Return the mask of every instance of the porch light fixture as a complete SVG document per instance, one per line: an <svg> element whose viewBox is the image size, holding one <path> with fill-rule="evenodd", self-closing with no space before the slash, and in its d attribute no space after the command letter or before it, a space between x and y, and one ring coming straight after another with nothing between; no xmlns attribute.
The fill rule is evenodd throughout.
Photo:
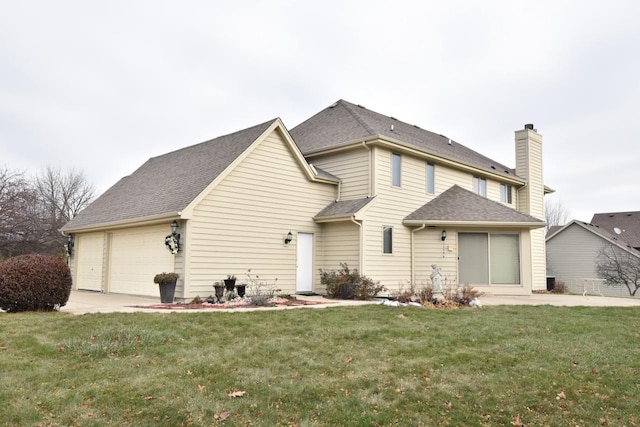
<svg viewBox="0 0 640 427"><path fill-rule="evenodd" d="M70 257L72 255L73 247L74 247L74 243L72 234L68 234L67 237L67 244L65 245L67 253Z"/></svg>
<svg viewBox="0 0 640 427"><path fill-rule="evenodd" d="M173 236L174 235L177 233L178 224L176 220L174 220L170 225Z"/></svg>
<svg viewBox="0 0 640 427"><path fill-rule="evenodd" d="M289 231L286 236L284 240L284 244L287 245L292 241L293 237L292 233L293 232Z"/></svg>
<svg viewBox="0 0 640 427"><path fill-rule="evenodd" d="M443 230L441 234L441 240L444 242L446 239L447 235L446 230Z"/></svg>

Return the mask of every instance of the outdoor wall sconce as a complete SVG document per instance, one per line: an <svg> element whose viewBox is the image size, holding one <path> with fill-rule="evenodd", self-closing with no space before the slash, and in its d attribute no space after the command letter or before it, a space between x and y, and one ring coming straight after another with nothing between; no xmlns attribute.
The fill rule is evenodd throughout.
<svg viewBox="0 0 640 427"><path fill-rule="evenodd" d="M165 237L165 244L170 252L175 255L181 250L180 243L180 234L177 233L178 225L177 221L175 220L170 225L171 229L171 233Z"/></svg>
<svg viewBox="0 0 640 427"><path fill-rule="evenodd" d="M73 251L74 243L72 234L68 234L67 236L67 240L66 249L68 255L71 256Z"/></svg>
<svg viewBox="0 0 640 427"><path fill-rule="evenodd" d="M286 236L284 240L284 244L287 245L292 241L293 237L292 233L293 232L289 231Z"/></svg>
<svg viewBox="0 0 640 427"><path fill-rule="evenodd" d="M447 235L446 230L443 230L441 234L441 240L444 242L446 239Z"/></svg>

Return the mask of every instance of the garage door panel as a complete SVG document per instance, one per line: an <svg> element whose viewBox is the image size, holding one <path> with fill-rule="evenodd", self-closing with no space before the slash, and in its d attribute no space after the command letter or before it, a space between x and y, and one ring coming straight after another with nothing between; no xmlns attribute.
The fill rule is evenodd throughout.
<svg viewBox="0 0 640 427"><path fill-rule="evenodd" d="M173 271L174 267L174 256L165 248L164 239L167 233L166 227L161 227L147 228L129 231L114 232L111 241L110 286L110 292L154 296L159 295L158 285L153 283L153 278L157 273Z"/></svg>
<svg viewBox="0 0 640 427"><path fill-rule="evenodd" d="M78 235L76 239L77 269L76 279L77 278L76 288L84 290L102 291L103 259L104 261L104 235L101 231L100 233L82 234Z"/></svg>

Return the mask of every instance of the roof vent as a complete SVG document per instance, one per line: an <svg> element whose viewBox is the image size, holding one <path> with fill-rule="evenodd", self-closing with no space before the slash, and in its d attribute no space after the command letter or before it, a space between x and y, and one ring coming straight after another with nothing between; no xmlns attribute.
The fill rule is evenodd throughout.
<svg viewBox="0 0 640 427"><path fill-rule="evenodd" d="M392 124L390 128L390 131L393 132L394 130L394 125Z"/></svg>
<svg viewBox="0 0 640 427"><path fill-rule="evenodd" d="M448 145L450 145L451 147L452 143L452 141L449 137L448 141Z"/></svg>

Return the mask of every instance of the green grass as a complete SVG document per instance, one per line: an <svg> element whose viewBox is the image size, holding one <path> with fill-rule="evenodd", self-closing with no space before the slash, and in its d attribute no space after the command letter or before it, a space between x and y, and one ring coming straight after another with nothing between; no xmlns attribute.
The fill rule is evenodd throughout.
<svg viewBox="0 0 640 427"><path fill-rule="evenodd" d="M194 425L317 426L419 426L448 425L509 426L520 422L529 426L633 426L639 424L640 410L640 310L633 308L573 308L510 306L445 311L415 308L373 306L246 312L95 314L77 316L61 313L0 314L0 424L12 426ZM234 391L246 392L242 397L229 397Z"/></svg>

